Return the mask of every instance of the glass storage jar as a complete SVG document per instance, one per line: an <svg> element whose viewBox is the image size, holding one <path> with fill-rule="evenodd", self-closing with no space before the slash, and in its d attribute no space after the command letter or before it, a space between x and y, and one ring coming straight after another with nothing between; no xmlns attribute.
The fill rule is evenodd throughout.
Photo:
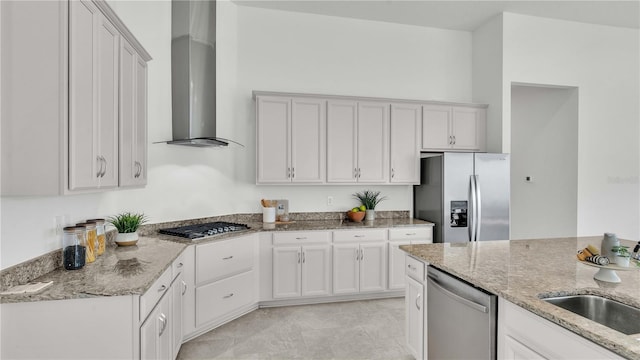
<svg viewBox="0 0 640 360"><path fill-rule="evenodd" d="M63 228L62 246L63 252L63 265L66 270L75 270L84 267L86 260L86 228L83 226L68 226Z"/></svg>
<svg viewBox="0 0 640 360"><path fill-rule="evenodd" d="M97 251L97 256L101 255L105 252L106 248L106 239L105 226L106 222L105 219L90 219L85 222L92 223L96 223L96 231L98 244Z"/></svg>
<svg viewBox="0 0 640 360"><path fill-rule="evenodd" d="M96 223L85 222L83 223L79 223L75 226L84 226L86 229L86 241L87 245L86 250L86 262L91 263L95 261L97 256L97 251L98 245L97 238Z"/></svg>

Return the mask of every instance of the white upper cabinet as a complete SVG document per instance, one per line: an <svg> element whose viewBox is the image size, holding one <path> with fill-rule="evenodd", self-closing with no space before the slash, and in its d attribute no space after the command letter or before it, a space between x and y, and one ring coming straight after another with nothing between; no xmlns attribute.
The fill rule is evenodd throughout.
<svg viewBox="0 0 640 360"><path fill-rule="evenodd" d="M328 101L327 130L327 182L334 183L388 183L388 165L389 157L388 153L389 133L389 105L385 103L346 101Z"/></svg>
<svg viewBox="0 0 640 360"><path fill-rule="evenodd" d="M325 171L325 132L326 120L325 111L326 101L318 99L262 96L257 98L257 180L257 184L298 183L324 183Z"/></svg>
<svg viewBox="0 0 640 360"><path fill-rule="evenodd" d="M422 150L432 150L436 151L449 150L474 151L484 151L486 147L486 109L482 108L455 106L435 105L423 105L422 134Z"/></svg>
<svg viewBox="0 0 640 360"><path fill-rule="evenodd" d="M1 74L3 80L2 103L2 195L55 195L97 191L124 186L121 170L129 164L123 162L122 134L133 135L136 140L136 160L142 176L146 176L146 62L151 59L149 55L106 3L100 0L82 0L78 1L30 2L25 1L1 2L2 49ZM121 55L123 41L129 43L137 56L137 68L145 68L144 72L134 71L135 90L122 88ZM125 95L135 98L134 121L140 121L134 130L123 129L121 101Z"/></svg>
<svg viewBox="0 0 640 360"><path fill-rule="evenodd" d="M419 184L420 178L419 168L420 150L420 141L422 121L422 109L420 105L412 104L391 104L390 133L390 182L401 184Z"/></svg>
<svg viewBox="0 0 640 360"><path fill-rule="evenodd" d="M120 82L121 86L120 97L120 186L138 186L145 185L147 180L147 168L146 164L147 154L147 64L140 56L129 42L123 39L120 49Z"/></svg>
<svg viewBox="0 0 640 360"><path fill-rule="evenodd" d="M118 183L118 143L118 49L120 36L117 31L92 2L88 1L70 1L69 86L69 190L83 190L95 188L116 187Z"/></svg>

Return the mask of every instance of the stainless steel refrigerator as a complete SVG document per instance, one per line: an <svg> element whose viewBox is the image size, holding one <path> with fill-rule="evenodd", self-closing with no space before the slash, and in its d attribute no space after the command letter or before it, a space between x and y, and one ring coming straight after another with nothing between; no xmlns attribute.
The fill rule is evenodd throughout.
<svg viewBox="0 0 640 360"><path fill-rule="evenodd" d="M508 154L478 153L423 153L421 160L421 184L414 186L414 217L435 223L434 242L461 242L495 240L509 240L510 209L510 159Z"/></svg>

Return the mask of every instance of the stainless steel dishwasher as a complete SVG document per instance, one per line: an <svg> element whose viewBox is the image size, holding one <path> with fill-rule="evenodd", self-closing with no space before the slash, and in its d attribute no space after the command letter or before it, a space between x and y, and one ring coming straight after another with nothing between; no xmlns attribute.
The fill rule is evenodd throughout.
<svg viewBox="0 0 640 360"><path fill-rule="evenodd" d="M427 272L427 358L431 360L450 359L496 359L497 315L497 297L472 286L467 283L436 268L429 266Z"/></svg>

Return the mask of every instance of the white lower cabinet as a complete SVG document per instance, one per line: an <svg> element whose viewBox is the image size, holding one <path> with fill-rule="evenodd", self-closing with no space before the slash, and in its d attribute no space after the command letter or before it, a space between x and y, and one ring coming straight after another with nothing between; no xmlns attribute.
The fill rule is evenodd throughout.
<svg viewBox="0 0 640 360"><path fill-rule="evenodd" d="M388 276L389 282L388 288L391 290L398 289L404 289L405 285L405 259L406 253L398 248L401 245L410 245L427 244L433 242L432 235L433 227L422 227L408 228L395 228L389 229L389 248L388 252L389 256Z"/></svg>
<svg viewBox="0 0 640 360"><path fill-rule="evenodd" d="M140 353L141 359L173 359L172 355L171 332L173 319L171 316L171 305L172 295L165 294L147 318L140 328L141 351Z"/></svg>
<svg viewBox="0 0 640 360"><path fill-rule="evenodd" d="M424 284L425 264L407 255L403 263L406 270L405 305L405 331L406 347L414 358L419 360L424 359L427 352L426 331L425 327L427 314L426 309L426 287Z"/></svg>
<svg viewBox="0 0 640 360"><path fill-rule="evenodd" d="M207 285L196 288L196 326L201 326L213 322L238 309L251 304L255 302L255 282L254 273L252 270L223 279Z"/></svg>
<svg viewBox="0 0 640 360"><path fill-rule="evenodd" d="M386 290L386 242L371 242L373 243L339 244L334 244L333 285L333 290L334 294L346 294L362 292L381 291Z"/></svg>
<svg viewBox="0 0 640 360"><path fill-rule="evenodd" d="M292 298L306 296L325 296L331 294L331 261L330 232L297 232L275 233L273 239L272 257L273 261L273 290L272 295L273 299Z"/></svg>
<svg viewBox="0 0 640 360"><path fill-rule="evenodd" d="M569 331L504 299L499 297L498 310L498 359L512 360L529 359L623 359L618 355L584 338Z"/></svg>

